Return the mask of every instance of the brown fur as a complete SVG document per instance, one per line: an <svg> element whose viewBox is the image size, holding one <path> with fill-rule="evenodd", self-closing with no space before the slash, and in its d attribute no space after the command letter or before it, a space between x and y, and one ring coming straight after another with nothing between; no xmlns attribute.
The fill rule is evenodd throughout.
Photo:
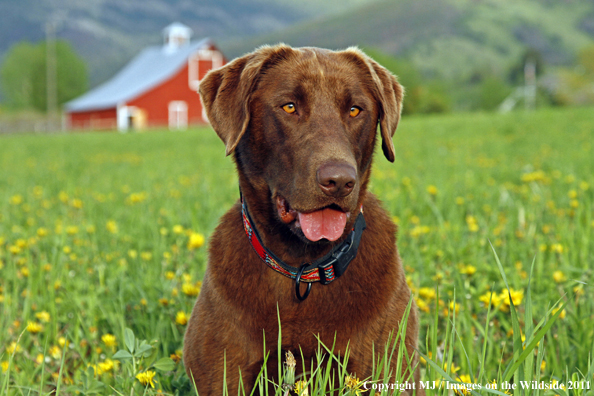
<svg viewBox="0 0 594 396"><path fill-rule="evenodd" d="M335 351L343 355L348 343L350 350L348 371L363 380L372 374L372 349L382 352L390 333L396 330L411 296L396 247L396 227L375 196L367 191L377 127L379 122L384 153L390 162L394 160L392 137L399 121L403 91L394 76L357 49L336 52L314 48L295 49L279 44L274 47L263 47L208 74L200 85L200 94L212 126L226 145L227 154L233 153L239 176L239 183L252 218L265 246L286 263L295 267L318 259L346 237L347 232L336 242L309 242L295 225L281 220L276 204L278 197L285 199L293 210L307 212L334 205L351 214L346 229L351 229L361 204L368 228L363 233L358 253L343 276L328 285L314 283L309 297L300 303L295 296L294 281L270 269L253 251L243 229L240 203L236 204L223 216L210 241L208 269L185 336L184 361L188 374L194 378L200 396L222 394L224 362L229 393L236 394L240 372L248 393L263 364L263 333L270 353L269 373L276 378L278 325L277 307L282 325L282 347L300 357L302 350L308 368L318 346L316 335L330 348L336 336ZM316 181L316 169L330 161L348 164L357 170L357 181L351 194L341 197L332 197L323 193ZM406 347L409 356L413 356L418 336L417 314L414 305L407 324ZM289 115L281 108L288 102L296 103L297 112ZM357 117L349 117L349 110L354 104L363 110Z"/></svg>

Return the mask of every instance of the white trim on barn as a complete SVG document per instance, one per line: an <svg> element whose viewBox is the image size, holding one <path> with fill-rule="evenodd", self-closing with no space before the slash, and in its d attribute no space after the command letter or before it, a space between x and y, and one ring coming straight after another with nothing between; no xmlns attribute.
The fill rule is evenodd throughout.
<svg viewBox="0 0 594 396"><path fill-rule="evenodd" d="M216 69L222 66L223 62L223 56L219 51L207 49L202 49L197 52L189 57L188 62L188 69L189 85L192 90L198 91L200 80L200 70L199 61L212 61L212 69Z"/></svg>

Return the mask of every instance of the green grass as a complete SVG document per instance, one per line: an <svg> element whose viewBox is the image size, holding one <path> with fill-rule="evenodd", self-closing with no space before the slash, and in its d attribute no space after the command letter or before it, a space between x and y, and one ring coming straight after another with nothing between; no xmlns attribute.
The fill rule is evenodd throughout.
<svg viewBox="0 0 594 396"><path fill-rule="evenodd" d="M56 390L61 394L142 394L146 391L135 375L155 370L156 388L147 387L146 394L192 392L181 363L172 364L166 358L179 353L183 342L184 314L189 315L206 266L205 246L200 247L201 234L208 239L220 217L239 198L234 167L213 131L204 127L182 133L160 132L122 135L111 133L11 136L0 138L0 363L0 395L44 395ZM533 380L588 381L594 388L594 291L593 287L594 227L594 110L585 108L507 114L464 114L404 118L395 136L396 164L389 164L378 152L370 189L381 198L399 226L399 248L410 285L421 310L420 352L430 360L422 365L422 381L450 379L478 383ZM566 390L568 395L585 396L587 391ZM317 390L329 385L320 378ZM445 396L447 389L428 392ZM565 311L552 308L559 301Z"/></svg>

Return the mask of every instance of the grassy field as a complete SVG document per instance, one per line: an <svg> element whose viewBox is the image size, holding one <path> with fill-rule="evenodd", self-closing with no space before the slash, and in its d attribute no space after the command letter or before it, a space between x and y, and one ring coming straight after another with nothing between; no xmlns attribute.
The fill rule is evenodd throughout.
<svg viewBox="0 0 594 396"><path fill-rule="evenodd" d="M222 214L239 198L234 167L213 131L206 128L177 133L37 135L0 137L0 395L73 394L183 394L192 391L180 360L185 325L199 289L206 265L205 244ZM594 109L584 108L507 114L464 114L403 119L395 137L397 160L393 165L377 154L371 186L399 225L399 249L422 316L421 352L431 359L422 366L424 381L455 379L470 383L499 383L526 380L559 381L566 390L510 390L514 394L594 395L594 146ZM570 389L575 381L589 381L589 389ZM435 389L428 394L449 394L449 389Z"/></svg>

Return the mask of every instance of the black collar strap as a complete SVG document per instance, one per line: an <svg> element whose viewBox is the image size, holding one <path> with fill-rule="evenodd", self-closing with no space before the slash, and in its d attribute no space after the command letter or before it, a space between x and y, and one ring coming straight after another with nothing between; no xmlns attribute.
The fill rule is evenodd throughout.
<svg viewBox="0 0 594 396"><path fill-rule="evenodd" d="M242 214L244 229L252 247L261 259L270 267L276 271L292 279L295 279L296 285L296 294L299 300L303 301L309 294L312 282L319 282L326 286L344 273L350 263L356 256L363 231L366 227L365 221L362 208L356 220L353 228L345 240L339 245L335 247L326 255L310 264L306 263L297 269L283 262L264 246L260 237L248 212L246 204L242 197L241 201L242 205ZM304 295L301 295L299 289L300 282L308 283L307 290Z"/></svg>

